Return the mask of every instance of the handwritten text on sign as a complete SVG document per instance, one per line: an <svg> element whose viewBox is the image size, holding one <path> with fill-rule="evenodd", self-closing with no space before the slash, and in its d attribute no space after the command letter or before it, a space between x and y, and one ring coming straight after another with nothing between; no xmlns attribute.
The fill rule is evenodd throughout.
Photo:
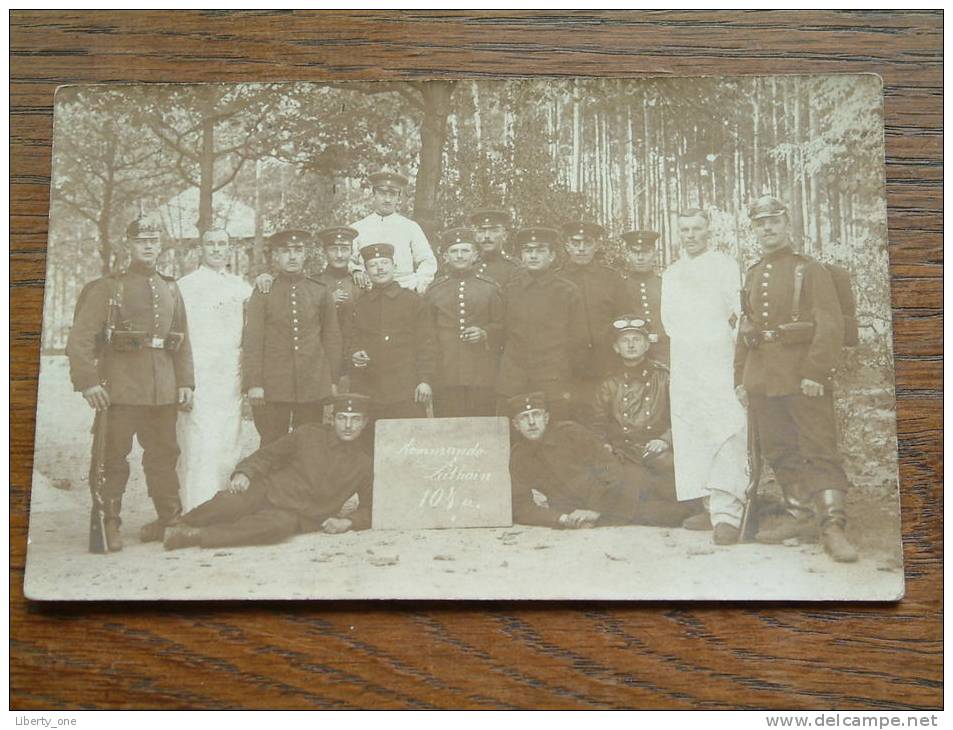
<svg viewBox="0 0 953 730"><path fill-rule="evenodd" d="M375 529L402 529L509 526L512 522L509 470L509 428L505 418L454 418L450 419L400 419L379 421L376 426L374 492L372 523Z"/></svg>

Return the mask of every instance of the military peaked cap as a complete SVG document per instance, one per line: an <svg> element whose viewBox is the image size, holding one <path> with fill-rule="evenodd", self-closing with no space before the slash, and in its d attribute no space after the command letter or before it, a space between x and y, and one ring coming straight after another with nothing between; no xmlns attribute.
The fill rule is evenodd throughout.
<svg viewBox="0 0 953 730"><path fill-rule="evenodd" d="M646 230L632 230L622 234L621 237L627 248L631 250L642 250L654 247L660 236L658 232Z"/></svg>
<svg viewBox="0 0 953 730"><path fill-rule="evenodd" d="M360 254L365 263L376 258L387 258L393 260L395 250L393 245L385 243L367 245L360 250Z"/></svg>
<svg viewBox="0 0 953 730"><path fill-rule="evenodd" d="M324 228L315 235L323 247L338 244L350 245L359 234L357 230L353 228L345 226Z"/></svg>
<svg viewBox="0 0 953 730"><path fill-rule="evenodd" d="M371 400L369 396L355 393L343 393L332 397L330 401L333 407L334 414L341 413L361 413L365 414L369 413Z"/></svg>
<svg viewBox="0 0 953 730"><path fill-rule="evenodd" d="M368 179L372 189L381 188L388 188L401 191L407 186L409 182L408 178L398 173L384 171L380 171L369 175Z"/></svg>
<svg viewBox="0 0 953 730"><path fill-rule="evenodd" d="M444 249L448 248L454 244L465 243L476 245L476 240L475 231L468 228L458 227L443 231L440 235L440 241Z"/></svg>
<svg viewBox="0 0 953 730"><path fill-rule="evenodd" d="M160 228L153 222L144 218L137 218L130 223L126 230L126 236L128 240L137 239L160 239Z"/></svg>
<svg viewBox="0 0 953 730"><path fill-rule="evenodd" d="M605 230L601 225L594 223L582 221L572 221L562 226L562 232L568 238L579 236L595 239L601 239L605 234Z"/></svg>
<svg viewBox="0 0 953 730"><path fill-rule="evenodd" d="M479 227L492 226L500 225L505 227L509 225L511 221L510 214L500 209L486 208L482 208L474 211L468 216L468 221L471 225Z"/></svg>
<svg viewBox="0 0 953 730"><path fill-rule="evenodd" d="M552 228L540 227L530 227L519 230L516 235L516 241L518 249L528 246L546 245L553 246L558 244L560 240L560 235L558 231Z"/></svg>
<svg viewBox="0 0 953 730"><path fill-rule="evenodd" d="M311 242L311 235L308 231L301 229L288 229L276 232L266 239L266 244L269 249L279 248L294 244L306 245Z"/></svg>
<svg viewBox="0 0 953 730"><path fill-rule="evenodd" d="M787 213L787 209L780 200L774 197L765 195L752 202L748 209L748 217L752 220L783 215Z"/></svg>
<svg viewBox="0 0 953 730"><path fill-rule="evenodd" d="M623 314L613 319L609 327L610 331L617 336L627 332L638 332L647 337L649 336L646 322L639 314Z"/></svg>
<svg viewBox="0 0 953 730"><path fill-rule="evenodd" d="M507 411L511 417L515 417L522 413L536 409L547 410L547 400L544 392L539 391L521 394L508 399L507 404Z"/></svg>

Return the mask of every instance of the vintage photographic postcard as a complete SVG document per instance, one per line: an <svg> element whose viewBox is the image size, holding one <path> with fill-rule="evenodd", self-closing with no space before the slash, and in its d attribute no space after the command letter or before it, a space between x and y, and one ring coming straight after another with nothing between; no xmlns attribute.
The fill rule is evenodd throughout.
<svg viewBox="0 0 953 730"><path fill-rule="evenodd" d="M47 274L25 594L34 600L295 599L899 600L903 595L881 83L874 75L602 79L585 78L205 85L109 85L61 87L56 96Z"/></svg>

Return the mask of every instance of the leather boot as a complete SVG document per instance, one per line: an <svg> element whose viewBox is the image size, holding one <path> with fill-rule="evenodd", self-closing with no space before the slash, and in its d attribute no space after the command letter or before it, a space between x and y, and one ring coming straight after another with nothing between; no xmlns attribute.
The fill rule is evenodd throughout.
<svg viewBox="0 0 953 730"><path fill-rule="evenodd" d="M825 490L817 494L817 501L821 536L823 547L833 560L840 562L857 562L859 553L847 538L844 529L846 525L846 513L844 507L844 492L840 490Z"/></svg>
<svg viewBox="0 0 953 730"><path fill-rule="evenodd" d="M165 529L163 542L166 550L173 550L200 545L202 529L189 526L183 523L176 523Z"/></svg>
<svg viewBox="0 0 953 730"><path fill-rule="evenodd" d="M120 530L121 522L120 514L121 508L121 498L109 499L108 498L103 500L103 513L104 535L108 551L113 552L121 551L123 546Z"/></svg>
<svg viewBox="0 0 953 730"><path fill-rule="evenodd" d="M153 501L158 515L157 519L144 525L140 530L140 541L145 542L163 541L165 529L176 522L181 515L181 504L177 495L160 499L155 497Z"/></svg>
<svg viewBox="0 0 953 730"><path fill-rule="evenodd" d="M789 539L795 538L802 542L809 543L817 542L818 535L813 513L789 503L788 507L782 515L767 519L755 536L755 541L764 544L780 544Z"/></svg>

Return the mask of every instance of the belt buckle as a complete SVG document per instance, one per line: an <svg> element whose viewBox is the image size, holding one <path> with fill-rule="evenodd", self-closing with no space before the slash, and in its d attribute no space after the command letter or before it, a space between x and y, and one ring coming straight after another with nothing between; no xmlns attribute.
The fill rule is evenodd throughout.
<svg viewBox="0 0 953 730"><path fill-rule="evenodd" d="M154 349L164 349L165 345L165 341L164 338L152 337L149 342L149 346Z"/></svg>
<svg viewBox="0 0 953 730"><path fill-rule="evenodd" d="M778 340L778 333L773 330L763 331L762 335L763 341L768 343L772 343Z"/></svg>

